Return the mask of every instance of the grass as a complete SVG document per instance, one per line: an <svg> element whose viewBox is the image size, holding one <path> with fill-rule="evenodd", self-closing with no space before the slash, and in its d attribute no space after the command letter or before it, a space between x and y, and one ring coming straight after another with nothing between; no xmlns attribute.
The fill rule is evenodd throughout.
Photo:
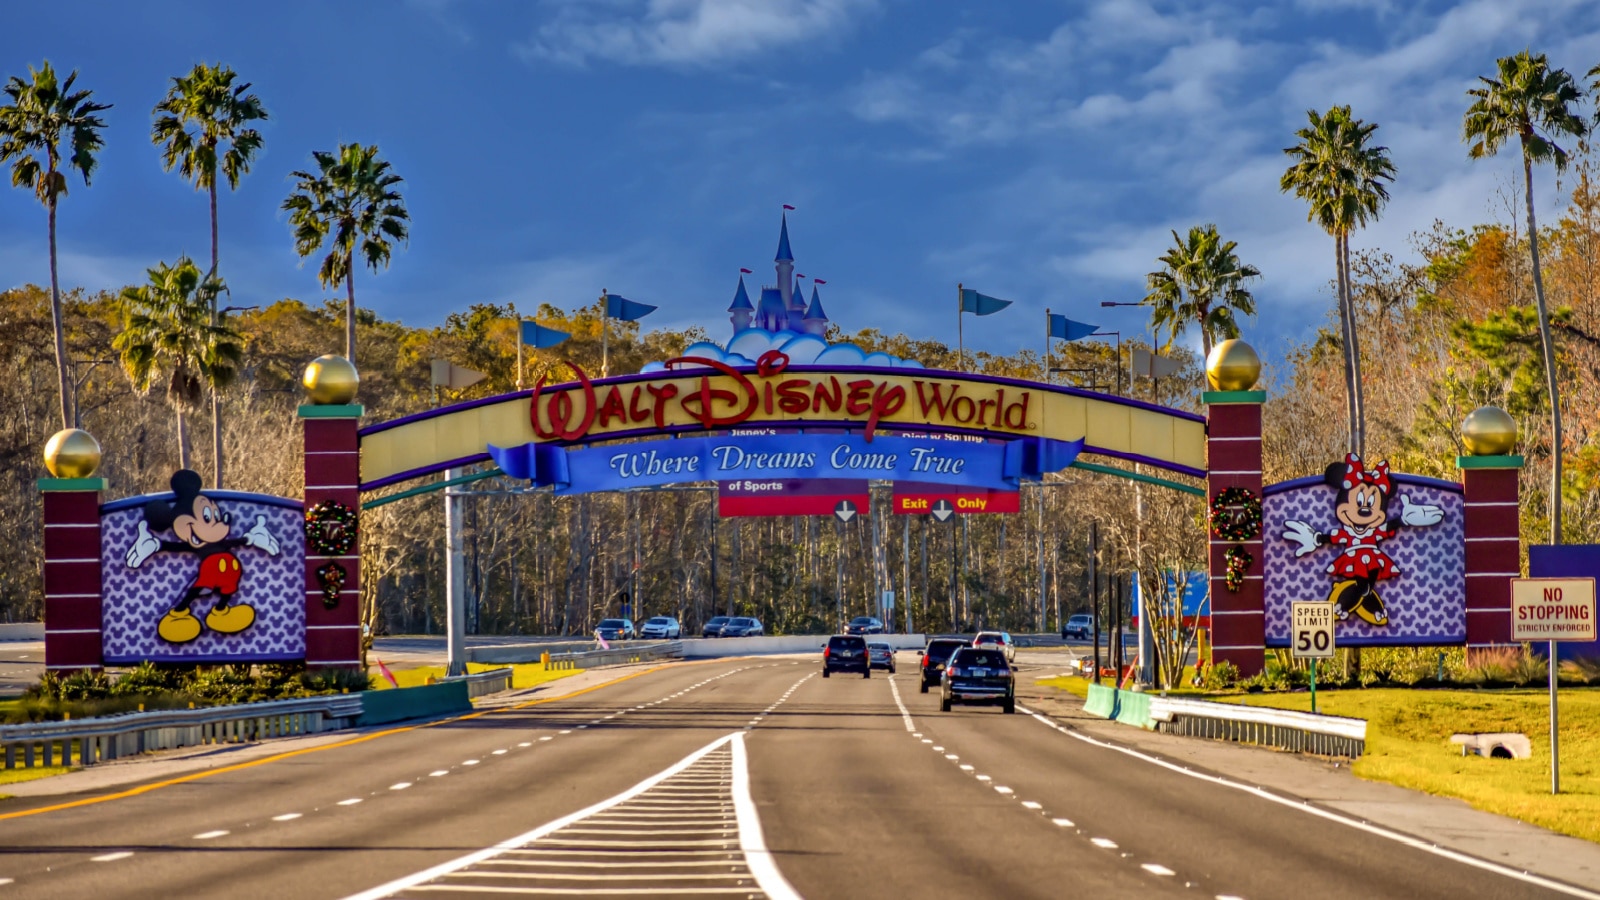
<svg viewBox="0 0 1600 900"><path fill-rule="evenodd" d="M579 669L546 670L541 663L513 664L512 689L524 689L579 673ZM446 670L442 665L406 669L390 669L400 687L412 687L427 684L430 679L443 679ZM501 665L468 663L469 674L505 667ZM391 689L389 682L380 675L375 675L373 681L377 689Z"/></svg>
<svg viewBox="0 0 1600 900"><path fill-rule="evenodd" d="M0 785L14 784L62 774L73 770L72 767L53 766L51 767L41 767L6 769L0 768ZM10 795L0 793L0 799L8 799Z"/></svg>
<svg viewBox="0 0 1600 900"><path fill-rule="evenodd" d="M1548 693L1538 689L1506 689L1498 690L1377 688L1318 691L1318 712L1368 720L1367 752L1351 766L1357 776L1431 794L1459 799L1479 810L1515 818L1561 833L1600 843L1600 688L1562 688L1560 700L1561 795L1550 795ZM1521 732L1529 736L1534 752L1529 760L1505 760L1462 755L1459 746L1448 743L1451 734L1468 732ZM1309 711L1309 692L1229 694L1206 697L1215 701ZM1038 683L1086 697L1088 680L1069 676L1043 680Z"/></svg>

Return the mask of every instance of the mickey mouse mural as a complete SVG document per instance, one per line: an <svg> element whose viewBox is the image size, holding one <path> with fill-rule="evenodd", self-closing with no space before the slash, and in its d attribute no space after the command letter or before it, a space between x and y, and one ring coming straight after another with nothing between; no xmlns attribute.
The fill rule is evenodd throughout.
<svg viewBox="0 0 1600 900"><path fill-rule="evenodd" d="M1401 509L1391 516L1390 508L1395 486L1386 460L1368 467L1356 454L1347 454L1344 461L1329 465L1322 480L1335 491L1334 516L1339 524L1328 532L1320 532L1306 521L1291 519L1284 522L1283 539L1294 545L1294 557L1303 557L1328 544L1341 549L1325 569L1334 583L1326 599L1335 604L1335 613L1340 620L1347 620L1353 615L1370 626L1387 627L1391 617L1377 588L1380 582L1401 576L1401 569L1380 544L1395 538L1401 529L1435 526L1445 518L1441 506L1412 502L1406 494L1399 494Z"/></svg>
<svg viewBox="0 0 1600 900"><path fill-rule="evenodd" d="M268 532L264 516L256 516L252 527L241 536L233 537L232 515L222 512L215 501L201 492L201 476L187 469L176 472L170 480L173 500L157 499L146 502L133 544L126 552L125 561L129 569L137 569L158 552L191 554L199 558L198 570L191 583L174 601L157 626L158 637L170 644L185 644L198 638L205 628L225 636L240 633L255 623L256 610L248 603L235 600L245 568L235 551L248 547L276 557L280 551L278 541ZM193 609L195 602L209 593L214 599L202 622ZM169 530L178 540L162 540L156 534Z"/></svg>

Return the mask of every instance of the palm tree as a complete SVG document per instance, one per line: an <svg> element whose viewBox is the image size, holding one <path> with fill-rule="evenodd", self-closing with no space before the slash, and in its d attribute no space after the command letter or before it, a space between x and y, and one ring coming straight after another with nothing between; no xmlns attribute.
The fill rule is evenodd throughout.
<svg viewBox="0 0 1600 900"><path fill-rule="evenodd" d="M48 211L48 242L51 288L51 305L63 429L72 427L75 420L58 277L56 231L58 199L67 193L67 179L61 165L78 171L87 187L97 162L94 154L104 146L99 132L106 125L96 114L111 107L90 101L91 90L72 91L78 74L75 69L62 83L48 60L39 70L30 69L29 82L13 75L3 88L11 103L0 108L0 164L10 163L13 187L31 186Z"/></svg>
<svg viewBox="0 0 1600 900"><path fill-rule="evenodd" d="M158 379L166 380L166 400L175 413L181 468L190 468L190 449L185 415L197 408L206 388L221 389L233 380L242 357L241 337L225 324L216 324L213 313L216 295L225 289L224 283L213 275L204 275L186 255L170 266L163 262L148 271L148 284L123 289L119 298L123 314L123 329L112 341L136 390L147 392Z"/></svg>
<svg viewBox="0 0 1600 900"><path fill-rule="evenodd" d="M1563 439L1555 354L1542 279L1532 180L1533 163L1551 162L1558 171L1567 166L1568 153L1554 141L1561 136L1582 137L1587 131L1584 121L1570 108L1582 95L1572 76L1563 69L1550 69L1545 54L1534 55L1526 50L1514 56L1498 59L1496 77L1479 77L1484 86L1467 91L1474 99L1463 119L1463 138L1469 145L1469 158L1478 159L1495 155L1512 136L1519 140L1522 156L1529 242L1539 330L1552 419L1551 544L1561 544Z"/></svg>
<svg viewBox="0 0 1600 900"><path fill-rule="evenodd" d="M1334 106L1324 116L1308 109L1308 126L1295 133L1301 142L1283 151L1295 160L1280 180L1280 188L1309 202L1308 220L1316 222L1335 238L1337 304L1339 308L1346 375L1350 451L1364 453L1364 394L1360 355L1360 339L1351 294L1349 271L1349 234L1375 217L1389 197L1384 182L1393 180L1394 168L1385 147L1367 145L1378 126L1352 117L1350 106Z"/></svg>
<svg viewBox="0 0 1600 900"><path fill-rule="evenodd" d="M1162 349L1169 348L1193 321L1200 327L1204 354L1208 355L1219 334L1224 339L1238 335L1234 312L1254 316L1254 297L1243 285L1245 281L1261 274L1256 267L1242 263L1236 253L1236 242L1222 240L1214 223L1190 228L1185 239L1173 231L1174 246L1159 258L1162 268L1147 274L1148 295L1141 302L1152 307L1151 322L1157 337L1165 330L1168 334Z"/></svg>
<svg viewBox="0 0 1600 900"><path fill-rule="evenodd" d="M409 218L397 186L403 179L391 172L389 163L379 159L377 145L341 144L337 155L319 151L312 153L319 173L296 171L292 174L299 182L281 207L289 212L297 253L303 258L330 244L318 272L319 283L328 288L343 282L347 289L346 326L346 356L354 364L356 349L356 313L353 274L357 244L368 267L375 272L390 261L392 249L390 240L407 241Z"/></svg>
<svg viewBox="0 0 1600 900"><path fill-rule="evenodd" d="M236 72L226 66L197 64L188 75L173 78L167 95L153 110L152 142L161 148L163 166L168 172L176 167L181 176L209 194L211 237L211 275L218 275L217 178L219 167L231 190L235 189L263 144L263 136L248 123L269 118L257 95L247 93L250 83L235 85ZM216 392L211 393L213 486L223 488L224 476L220 398ZM212 297L212 324L219 324L215 293Z"/></svg>

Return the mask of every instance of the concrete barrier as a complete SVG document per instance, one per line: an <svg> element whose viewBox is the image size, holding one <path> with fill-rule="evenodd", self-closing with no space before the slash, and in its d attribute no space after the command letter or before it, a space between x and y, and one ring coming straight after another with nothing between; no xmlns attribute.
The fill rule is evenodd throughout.
<svg viewBox="0 0 1600 900"><path fill-rule="evenodd" d="M1084 709L1089 714L1150 730L1156 728L1151 713L1151 696L1147 694L1091 684Z"/></svg>
<svg viewBox="0 0 1600 900"><path fill-rule="evenodd" d="M410 719L437 716L470 711L472 706L469 696L469 686L464 679L414 687L383 690L371 690L362 692L363 710L357 724L361 726L383 724Z"/></svg>
<svg viewBox="0 0 1600 900"><path fill-rule="evenodd" d="M831 635L793 635L704 639L687 639L683 641L683 657L688 658L712 658L738 656L807 653L819 654ZM885 641L897 650L921 650L926 644L925 636L920 634L866 635L868 641Z"/></svg>
<svg viewBox="0 0 1600 900"><path fill-rule="evenodd" d="M44 623L9 623L0 625L0 642L7 641L40 641L44 639Z"/></svg>

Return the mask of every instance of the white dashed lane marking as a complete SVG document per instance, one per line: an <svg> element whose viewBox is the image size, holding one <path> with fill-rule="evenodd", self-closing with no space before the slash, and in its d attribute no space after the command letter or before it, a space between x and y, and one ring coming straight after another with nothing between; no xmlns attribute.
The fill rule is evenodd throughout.
<svg viewBox="0 0 1600 900"><path fill-rule="evenodd" d="M390 786L389 790L394 791L403 790L412 786L412 782L400 782Z"/></svg>
<svg viewBox="0 0 1600 900"><path fill-rule="evenodd" d="M1075 824L1072 820L1064 818L1051 818L1052 823L1060 827L1067 828L1074 827Z"/></svg>
<svg viewBox="0 0 1600 900"><path fill-rule="evenodd" d="M130 851L120 851L101 855L99 856L91 857L91 861L96 862L113 862L131 857L135 854Z"/></svg>
<svg viewBox="0 0 1600 900"><path fill-rule="evenodd" d="M345 800L339 801L337 805L342 806L352 806L363 802L361 798L351 798Z"/></svg>
<svg viewBox="0 0 1600 900"><path fill-rule="evenodd" d="M1159 864L1152 863L1142 864L1141 868L1153 874L1160 876L1172 876L1176 873L1168 868Z"/></svg>
<svg viewBox="0 0 1600 900"><path fill-rule="evenodd" d="M448 770L444 770L440 769L429 773L429 777L441 777L445 776L449 774Z"/></svg>
<svg viewBox="0 0 1600 900"><path fill-rule="evenodd" d="M283 822L289 821L300 818L303 814L296 812L292 813L288 813L272 817L272 821Z"/></svg>
<svg viewBox="0 0 1600 900"><path fill-rule="evenodd" d="M1096 837L1091 839L1092 844L1103 849L1115 849L1119 846L1116 842L1105 838Z"/></svg>
<svg viewBox="0 0 1600 900"><path fill-rule="evenodd" d="M193 838L197 840L209 840L227 835L230 832L226 830L213 830L194 835Z"/></svg>

